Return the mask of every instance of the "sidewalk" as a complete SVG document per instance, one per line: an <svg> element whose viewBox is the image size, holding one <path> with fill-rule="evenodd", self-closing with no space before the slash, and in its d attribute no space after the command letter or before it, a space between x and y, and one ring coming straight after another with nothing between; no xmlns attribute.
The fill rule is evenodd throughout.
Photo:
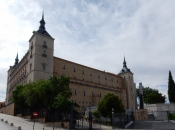
<svg viewBox="0 0 175 130"><path fill-rule="evenodd" d="M3 122L6 122L6 120L9 125L12 123L13 123L13 126L10 127L13 127L18 130L18 129L20 130L19 127L21 127L21 130L33 130L33 126L34 122L29 120L30 119L25 119L18 117L8 115L0 113L0 119L1 123L3 118ZM34 130L53 130L53 126L47 124L36 122L35 121ZM62 128L54 128L54 130L65 130Z"/></svg>

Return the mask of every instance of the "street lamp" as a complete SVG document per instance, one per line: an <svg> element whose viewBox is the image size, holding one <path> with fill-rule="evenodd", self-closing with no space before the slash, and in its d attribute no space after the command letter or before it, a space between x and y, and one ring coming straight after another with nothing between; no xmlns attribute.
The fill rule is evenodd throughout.
<svg viewBox="0 0 175 130"><path fill-rule="evenodd" d="M168 123L169 121L169 109L167 109L167 113Z"/></svg>
<svg viewBox="0 0 175 130"><path fill-rule="evenodd" d="M112 108L112 129L114 129L114 108Z"/></svg>

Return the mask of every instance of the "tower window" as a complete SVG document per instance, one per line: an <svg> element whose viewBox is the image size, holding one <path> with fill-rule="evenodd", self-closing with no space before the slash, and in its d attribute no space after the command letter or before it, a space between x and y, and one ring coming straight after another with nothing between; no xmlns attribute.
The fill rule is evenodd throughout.
<svg viewBox="0 0 175 130"><path fill-rule="evenodd" d="M47 44L45 40L43 43L43 47L47 48Z"/></svg>
<svg viewBox="0 0 175 130"><path fill-rule="evenodd" d="M46 50L43 50L43 54L42 55L46 57L47 55L47 54Z"/></svg>
<svg viewBox="0 0 175 130"><path fill-rule="evenodd" d="M30 72L32 69L32 64L30 64Z"/></svg>
<svg viewBox="0 0 175 130"><path fill-rule="evenodd" d="M43 63L42 66L42 70L46 70L46 64Z"/></svg>
<svg viewBox="0 0 175 130"><path fill-rule="evenodd" d="M84 74L84 70L82 70L82 74Z"/></svg>

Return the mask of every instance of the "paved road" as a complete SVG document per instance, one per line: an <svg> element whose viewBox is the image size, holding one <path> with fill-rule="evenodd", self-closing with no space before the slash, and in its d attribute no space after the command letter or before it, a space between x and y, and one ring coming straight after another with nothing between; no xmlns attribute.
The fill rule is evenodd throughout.
<svg viewBox="0 0 175 130"><path fill-rule="evenodd" d="M25 119L18 117L8 115L0 113L0 123L1 123L0 126L1 126L1 124L5 125L3 126L5 127L12 128L10 129L1 129L1 127L0 128L0 130L17 130L19 126L21 126L21 130L33 130L33 121L28 120L30 119ZM44 127L44 130L53 130L53 126L37 122L35 124L34 130L43 130ZM101 127L101 130L111 130L112 128L113 127L101 126L98 124L93 124L93 130L99 130ZM88 129L86 130L90 129L88 127L88 121L87 123L84 119L83 124L83 129L85 130ZM63 130L63 128L54 128L54 130ZM13 127L9 125L11 124L9 123L13 123L14 126ZM79 129L81 129L81 124L82 124L81 122ZM5 123L5 121L8 121L8 123ZM3 120L2 122L1 120L2 118Z"/></svg>
<svg viewBox="0 0 175 130"><path fill-rule="evenodd" d="M17 130L17 129L9 125L4 122L1 121L0 124L0 130Z"/></svg>
<svg viewBox="0 0 175 130"><path fill-rule="evenodd" d="M166 130L169 129L167 130L171 129L175 129L175 123L170 122L166 121L161 122L163 121L157 121L153 122L149 121L142 121L144 122L140 121L136 121L134 125L128 128L133 129L155 129L159 130L160 129Z"/></svg>
<svg viewBox="0 0 175 130"><path fill-rule="evenodd" d="M18 117L12 116L4 114L1 114L0 112L0 120L3 119L3 121L0 121L2 125L4 122L4 125L8 127L9 126L13 129L12 130L14 130L18 129L19 125L20 126L22 130L33 130L33 123L34 125L33 121L27 120L29 119L25 119ZM37 122L36 121L34 128L34 130L43 130L44 127L44 130L53 130L53 127L49 125ZM61 128L54 128L54 130L64 130ZM10 123L13 123L14 126L13 127L9 125ZM5 121L8 121L8 123L9 124L5 124ZM3 130L5 129L1 129L1 128L0 126L0 130ZM9 129L7 130L11 130L12 129Z"/></svg>

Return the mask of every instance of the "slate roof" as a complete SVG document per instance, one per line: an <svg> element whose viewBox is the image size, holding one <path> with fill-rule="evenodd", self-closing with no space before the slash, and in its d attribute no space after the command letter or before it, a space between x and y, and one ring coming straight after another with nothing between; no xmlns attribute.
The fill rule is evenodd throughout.
<svg viewBox="0 0 175 130"><path fill-rule="evenodd" d="M128 72L131 72L132 73L128 67L127 69L126 61L125 60L125 56L124 58L123 67L121 71L118 73L120 74Z"/></svg>
<svg viewBox="0 0 175 130"><path fill-rule="evenodd" d="M43 12L42 16L42 19L40 21L40 25L38 30L37 31L37 32L47 36L50 37L52 36L46 31L45 27L44 14Z"/></svg>

